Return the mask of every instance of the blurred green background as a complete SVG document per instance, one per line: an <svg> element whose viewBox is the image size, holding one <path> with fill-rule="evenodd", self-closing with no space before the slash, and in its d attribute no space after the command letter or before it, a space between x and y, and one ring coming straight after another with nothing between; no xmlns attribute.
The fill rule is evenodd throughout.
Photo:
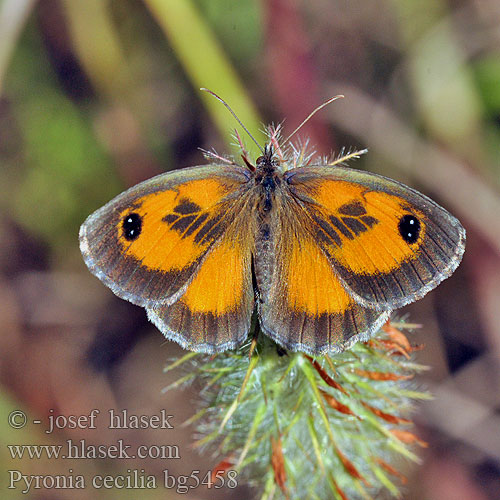
<svg viewBox="0 0 500 500"><path fill-rule="evenodd" d="M10 469L35 474L117 474L132 468L160 476L164 468L178 474L209 470L221 457L200 456L190 448L192 429L179 426L196 409L196 391L162 394L170 379L162 371L168 359L183 352L148 323L143 310L117 298L87 271L78 249L78 230L85 217L130 185L167 170L205 163L200 148L236 154L231 135L237 124L222 105L198 88L207 87L222 96L260 141L262 124L283 121L289 133L318 105L336 93L346 95L316 115L301 131L321 156L345 147L370 148L355 166L399 179L432 197L458 217L467 229L467 252L458 271L431 294L402 312L422 327L409 338L424 347L417 359L433 369L418 382L432 390L436 399L417 407L418 434L430 444L419 468L400 467L409 478L403 497L410 499L497 499L500 486L500 55L500 5L498 0L404 0L392 1L348 0L0 0L0 372L1 376L0 485L7 487ZM180 460L12 460L5 444L61 443L70 438L96 444L112 443L121 438L133 444L179 444ZM164 408L174 416L175 431L133 430L114 432L102 424L97 430L67 429L48 436L45 426L30 424L16 431L6 424L11 409L24 409L31 419L46 419L50 409L62 415L84 415L92 409L127 408L130 413L152 415ZM236 490L215 491L200 488L181 496L170 490L32 490L29 499L153 498L255 498L243 484ZM19 487L3 494L1 498L26 498ZM251 153L256 148L245 138Z"/></svg>

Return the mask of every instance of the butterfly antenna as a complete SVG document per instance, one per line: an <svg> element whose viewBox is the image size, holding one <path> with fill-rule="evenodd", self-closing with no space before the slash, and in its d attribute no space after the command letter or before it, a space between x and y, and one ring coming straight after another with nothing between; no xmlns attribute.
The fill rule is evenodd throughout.
<svg viewBox="0 0 500 500"><path fill-rule="evenodd" d="M240 125L254 142L262 153L264 155L264 151L257 141L241 121L229 105L220 97L214 92L206 88L200 88L200 90L207 92L220 101L229 111Z"/></svg>
<svg viewBox="0 0 500 500"><path fill-rule="evenodd" d="M307 117L283 142L284 144L288 143L293 136L313 117L316 113L329 104L334 101L341 98L344 98L344 95L338 95L329 99L319 106L312 111Z"/></svg>

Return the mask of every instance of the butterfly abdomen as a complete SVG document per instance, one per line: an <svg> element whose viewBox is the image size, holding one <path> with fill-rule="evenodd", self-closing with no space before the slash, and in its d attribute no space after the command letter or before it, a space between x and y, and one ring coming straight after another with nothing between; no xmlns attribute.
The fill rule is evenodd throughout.
<svg viewBox="0 0 500 500"><path fill-rule="evenodd" d="M258 223L258 232L255 244L255 254L253 255L254 271L255 275L256 293L259 302L263 302L267 296L269 292L271 282L271 278L274 268L274 252L272 247L273 243L271 236L270 217L260 217Z"/></svg>

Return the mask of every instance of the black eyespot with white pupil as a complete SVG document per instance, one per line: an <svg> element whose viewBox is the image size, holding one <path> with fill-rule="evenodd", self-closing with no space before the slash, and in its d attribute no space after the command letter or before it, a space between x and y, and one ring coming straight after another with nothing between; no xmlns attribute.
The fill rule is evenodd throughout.
<svg viewBox="0 0 500 500"><path fill-rule="evenodd" d="M142 226L142 218L139 214L135 213L130 213L124 217L122 224L123 234L126 240L131 241L137 239L141 232Z"/></svg>
<svg viewBox="0 0 500 500"><path fill-rule="evenodd" d="M409 214L405 214L407 215L402 216L399 222L398 226L399 232L404 241L410 244L416 243L420 235L421 228L421 224L418 218Z"/></svg>

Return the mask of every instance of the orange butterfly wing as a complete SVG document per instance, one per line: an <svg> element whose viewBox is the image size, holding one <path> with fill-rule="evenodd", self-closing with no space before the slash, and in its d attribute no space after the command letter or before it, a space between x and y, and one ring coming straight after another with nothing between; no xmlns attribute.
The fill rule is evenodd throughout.
<svg viewBox="0 0 500 500"><path fill-rule="evenodd" d="M243 169L229 168L225 166L197 167L166 173L132 187L89 216L80 229L80 247L88 268L119 296L139 305L144 306L175 299L183 290L206 255L235 218L235 211L230 209L246 190L247 177L242 173Z"/></svg>
<svg viewBox="0 0 500 500"><path fill-rule="evenodd" d="M310 221L309 225L316 240L333 267L338 277L355 300L364 306L381 310L398 308L423 296L451 274L459 264L465 248L465 231L458 220L437 204L422 194L393 180L374 174L341 167L301 167L288 172L287 179L291 192L307 214Z"/></svg>
<svg viewBox="0 0 500 500"><path fill-rule="evenodd" d="M283 188L276 193L276 208L263 234L270 235L268 244L257 243L264 251L257 255L257 276L261 291L259 311L263 330L276 341L291 350L319 354L329 351L342 351L356 341L366 339L384 323L392 310L421 297L451 274L460 262L464 249L465 231L458 221L439 205L408 187L377 175L340 167L319 166L298 168L285 172ZM268 276L259 269L273 270Z"/></svg>
<svg viewBox="0 0 500 500"><path fill-rule="evenodd" d="M198 271L182 296L173 304L162 303L147 308L149 319L163 332L166 337L177 342L185 348L197 351L213 353L237 347L245 340L250 329L251 317L254 306L254 295L251 276L251 240L241 241L241 234L235 240L230 230L207 255Z"/></svg>
<svg viewBox="0 0 500 500"><path fill-rule="evenodd" d="M292 197L280 195L276 198L279 207L265 232L269 234L269 250L257 254L257 280L260 285L261 295L258 308L261 325L264 332L282 346L290 350L306 352L312 355L319 355L329 351L337 352L342 351L358 340L365 340L372 334L389 318L390 310L378 311L363 307L352 298L336 275L332 265L314 237L314 233L311 229L311 222L303 209ZM259 269L272 269L272 274L260 273Z"/></svg>
<svg viewBox="0 0 500 500"><path fill-rule="evenodd" d="M248 332L254 303L250 264L254 238L251 203L246 170L231 166L221 165L186 169L161 175L140 184L120 195L89 217L81 227L80 242L82 252L89 269L112 289L115 294L136 304L146 307L150 318L166 336L191 349L207 352L214 352L233 347L242 342Z"/></svg>

